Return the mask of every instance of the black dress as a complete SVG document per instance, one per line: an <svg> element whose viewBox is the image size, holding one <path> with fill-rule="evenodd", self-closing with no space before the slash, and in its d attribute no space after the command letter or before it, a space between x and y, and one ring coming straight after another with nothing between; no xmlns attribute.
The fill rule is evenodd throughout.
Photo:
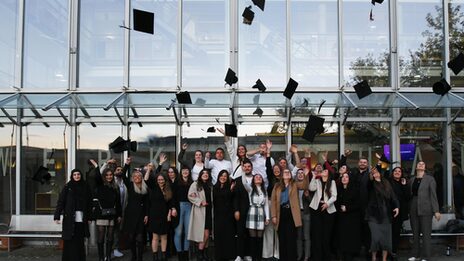
<svg viewBox="0 0 464 261"><path fill-rule="evenodd" d="M124 212L124 218L123 227L122 231L129 234L143 234L145 229L144 221L144 217L146 213L146 207L148 198L148 194L140 194L134 191L134 184L129 179L126 175L123 175L124 182L127 188L128 197L127 201L127 205Z"/></svg>
<svg viewBox="0 0 464 261"><path fill-rule="evenodd" d="M116 215L114 216L103 217L99 216L95 217L98 219L102 219L113 220L119 217L122 217L122 209L120 199L120 195L118 187L112 187L104 184L102 177L98 168L96 168L95 173L95 183L96 185L94 198L98 199L99 205L102 209L115 208L116 210Z"/></svg>
<svg viewBox="0 0 464 261"><path fill-rule="evenodd" d="M233 192L230 191L230 186L225 186L224 188L220 188L219 181L214 187L213 191L214 213L214 224L215 254L215 260L227 260L235 258L236 254L235 249L235 236L233 204Z"/></svg>
<svg viewBox="0 0 464 261"><path fill-rule="evenodd" d="M172 198L168 200L165 199L163 193L158 185L155 185L149 189L149 199L147 207L148 211L148 231L160 235L164 235L168 234L169 228L169 223L167 217L169 210L174 206Z"/></svg>
<svg viewBox="0 0 464 261"><path fill-rule="evenodd" d="M213 228L212 213L212 204L211 191L211 187L206 185L205 187L204 185L204 190L206 198L206 202L209 204L206 207L205 228L206 231L206 229L210 230Z"/></svg>
<svg viewBox="0 0 464 261"><path fill-rule="evenodd" d="M342 254L344 260L349 260L355 254L359 253L361 245L361 237L359 233L361 229L361 218L359 194L359 189L353 185L350 184L346 189L341 184L337 189L337 200L335 203L337 210L336 226L337 252ZM345 206L346 211L342 213L341 206Z"/></svg>

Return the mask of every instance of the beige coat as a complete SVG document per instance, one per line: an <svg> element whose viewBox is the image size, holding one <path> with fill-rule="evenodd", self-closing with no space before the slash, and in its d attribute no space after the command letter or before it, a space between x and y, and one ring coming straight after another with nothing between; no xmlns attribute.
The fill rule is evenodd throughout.
<svg viewBox="0 0 464 261"><path fill-rule="evenodd" d="M300 207L298 190L303 190L308 189L308 179L307 175L303 181L295 181L289 184L289 198L291 209L292 216L296 227L301 227L302 225L301 211ZM276 217L277 220L276 225L276 230L278 230L280 218L280 198L282 190L278 184L276 184L273 189L271 200L271 216L272 218Z"/></svg>
<svg viewBox="0 0 464 261"><path fill-rule="evenodd" d="M188 236L188 240L196 242L203 242L204 237L204 233L206 213L206 208L203 206L201 206L201 202L206 201L206 196L204 190L197 191L197 183L196 181L191 184L189 189L188 196L189 201L193 204L192 207L190 216Z"/></svg>

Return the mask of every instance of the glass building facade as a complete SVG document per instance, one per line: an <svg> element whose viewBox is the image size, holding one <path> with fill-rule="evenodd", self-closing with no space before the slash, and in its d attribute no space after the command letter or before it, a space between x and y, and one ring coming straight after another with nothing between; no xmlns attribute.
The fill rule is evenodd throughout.
<svg viewBox="0 0 464 261"><path fill-rule="evenodd" d="M345 149L354 150L348 162L354 168L359 156L367 156L372 164L376 153L386 153L413 176L415 161L424 160L430 173L437 179L442 210L452 209L452 168L462 166L464 162L464 71L456 75L445 65L464 47L464 0L390 0L373 7L373 21L368 17L372 6L368 0L267 0L264 12L253 6L255 17L251 26L242 22L242 10L253 3L249 0L1 0L0 5L0 170L0 223L8 223L11 214L43 214L53 212L57 195L67 180L69 171L76 167L87 170L87 159L94 158L101 164L111 157L122 161L127 154L113 154L107 147L118 136L138 141L138 151L131 153L137 166L156 159L161 152L166 153L172 165L177 165L176 156L183 142L189 143L189 156L197 149L212 151L224 144L220 133L207 133L206 128L232 122L238 125L238 141L253 149L269 137L274 143L272 157L282 157L292 144L311 148L314 160L327 150L330 158L336 158ZM133 8L155 13L154 35L133 31ZM311 114L325 117L325 132L310 143L300 137ZM352 87L361 80L368 80L374 94L359 100ZM451 91L443 96L434 94L431 87L443 77L452 85ZM52 178L43 184L32 179L40 165L48 168ZM292 99L285 98L282 93L290 77L300 83ZM193 104L179 105L174 96L179 90L191 92ZM223 83L228 67L237 72L239 81L231 87ZM263 93L251 88L260 78L268 90ZM262 117L254 113L258 106L264 111Z"/></svg>

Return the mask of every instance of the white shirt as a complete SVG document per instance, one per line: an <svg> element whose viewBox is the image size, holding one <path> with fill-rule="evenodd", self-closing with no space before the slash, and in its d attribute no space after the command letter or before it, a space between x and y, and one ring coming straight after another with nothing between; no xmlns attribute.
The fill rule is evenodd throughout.
<svg viewBox="0 0 464 261"><path fill-rule="evenodd" d="M261 155L260 153L256 153L256 154L252 156L249 158L253 165L253 172L256 173L260 173L263 178L265 185L266 189L268 186L268 180L266 170L266 156ZM272 158L270 158L272 167L275 163L274 159Z"/></svg>
<svg viewBox="0 0 464 261"><path fill-rule="evenodd" d="M200 165L195 164L192 169L191 172L192 177L193 181L196 181L198 178L199 174L204 167L202 166L198 166Z"/></svg>
<svg viewBox="0 0 464 261"><path fill-rule="evenodd" d="M215 183L216 185L218 175L221 170L226 170L231 174L233 170L232 171L232 166L230 161L226 160L221 160L221 161L214 159L208 160L210 159L205 159L205 168L207 168L211 169L212 182L214 186Z"/></svg>

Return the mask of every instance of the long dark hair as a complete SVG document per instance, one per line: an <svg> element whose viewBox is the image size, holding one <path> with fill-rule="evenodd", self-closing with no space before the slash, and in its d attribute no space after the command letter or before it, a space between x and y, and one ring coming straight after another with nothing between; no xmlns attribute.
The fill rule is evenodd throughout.
<svg viewBox="0 0 464 261"><path fill-rule="evenodd" d="M331 191L332 180L332 176L328 170L326 171L328 171L328 175L325 187L325 192L328 196L330 198L332 196ZM321 181L322 183L322 179L321 177Z"/></svg>
<svg viewBox="0 0 464 261"><path fill-rule="evenodd" d="M162 188L157 184L155 185L159 187L162 192L165 200L168 201L172 198L173 194L170 186L170 182L168 177L163 174L161 174L156 177L156 182L159 177L161 177L164 179L165 183L164 182L164 187Z"/></svg>
<svg viewBox="0 0 464 261"><path fill-rule="evenodd" d="M379 170L375 170L379 173L381 179L380 182L378 182L374 179L372 180L373 184L373 186L377 194L379 194L383 197L388 200L390 200L393 192L393 190L390 183ZM370 175L374 176L373 175L372 170L371 169Z"/></svg>
<svg viewBox="0 0 464 261"><path fill-rule="evenodd" d="M192 175L191 174L191 170L188 166L184 165L182 165L181 168L181 172L178 179L177 179L180 185L189 186L193 183ZM186 180L185 182L182 176L182 172L184 169L188 170L189 174L187 178L187 182Z"/></svg>
<svg viewBox="0 0 464 261"><path fill-rule="evenodd" d="M227 180L224 185L223 188L226 189L230 189L230 183L231 183L230 179L230 175L228 171L226 170L221 170L218 175L216 184L214 185L214 189L216 190L220 190L221 188L221 184L219 180L219 179L225 172L227 175Z"/></svg>
<svg viewBox="0 0 464 261"><path fill-rule="evenodd" d="M255 177L259 175L262 179L263 184L261 186L261 192L265 195L263 196L267 196L266 189L264 187L264 179L261 174L257 173L259 174L255 174L252 179L252 185L251 183L252 191L251 196L255 195L253 194L258 194L258 192L259 192L256 184L255 183Z"/></svg>
<svg viewBox="0 0 464 261"><path fill-rule="evenodd" d="M197 185L197 191L203 191L206 186L210 186L211 181L211 177L210 170L205 168L200 171L199 178L198 176L196 187ZM204 173L205 171L208 175L208 179L205 183L201 178Z"/></svg>

